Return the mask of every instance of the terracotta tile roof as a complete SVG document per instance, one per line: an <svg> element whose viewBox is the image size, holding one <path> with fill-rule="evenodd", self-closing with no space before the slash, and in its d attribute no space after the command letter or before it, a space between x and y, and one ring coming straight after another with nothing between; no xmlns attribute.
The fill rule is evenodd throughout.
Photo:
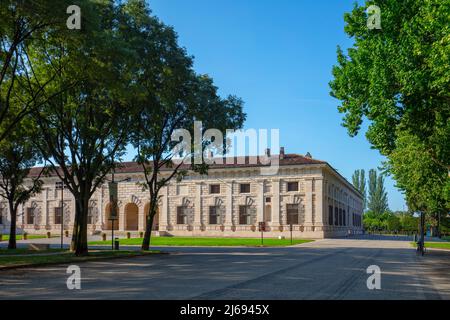
<svg viewBox="0 0 450 320"><path fill-rule="evenodd" d="M269 166L268 164L263 164L259 161L259 157L251 156L252 157L247 156L245 157L234 157L233 163L225 163L230 158L222 158L222 164L217 157L215 163L210 165L209 169L234 168L256 167ZM279 159L279 166L298 165L327 164L323 161L314 159L297 154L285 154L283 159ZM138 173L143 171L141 165L135 162L123 162L115 171L115 173ZM37 177L42 169L42 167L35 167L30 170L29 177ZM55 170L49 170L48 176L56 176ZM182 169L189 169L190 165L182 165ZM170 168L163 168L162 171L171 170Z"/></svg>

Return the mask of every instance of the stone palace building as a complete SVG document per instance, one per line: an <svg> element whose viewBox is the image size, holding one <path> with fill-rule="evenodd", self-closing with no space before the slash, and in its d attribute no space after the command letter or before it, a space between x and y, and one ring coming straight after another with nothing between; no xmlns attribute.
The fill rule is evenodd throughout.
<svg viewBox="0 0 450 320"><path fill-rule="evenodd" d="M326 162L312 159L310 155L285 154L282 147L279 154L279 168L276 175L261 175L259 162L252 164L252 157L245 157L245 163L212 164L206 176L191 173L180 182L173 180L163 188L158 205L158 212L152 227L156 234L165 236L260 237L259 222L266 222L265 237L289 237L291 225L294 238L317 238L334 237L362 233L363 200L361 195L351 184ZM69 191L61 188L62 184L57 176L48 176L43 178L44 183L42 191L18 209L18 232L59 234L63 222L65 231L72 232L75 208L73 197ZM133 162L127 162L115 171L115 181L123 181L118 183L118 208L119 218L115 223L114 229L120 234L130 233L134 236L145 230L145 217L149 204L148 191L143 191L138 182L143 180L142 167ZM110 233L112 228L110 217L109 189L107 181L95 192L90 201L88 221L90 234ZM7 203L3 200L0 204L0 232L6 234L9 230L9 217ZM64 213L61 219L61 196L63 192Z"/></svg>

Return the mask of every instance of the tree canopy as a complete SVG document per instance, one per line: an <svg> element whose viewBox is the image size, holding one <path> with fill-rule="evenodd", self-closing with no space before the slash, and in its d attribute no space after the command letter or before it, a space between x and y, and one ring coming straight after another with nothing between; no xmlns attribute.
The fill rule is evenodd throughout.
<svg viewBox="0 0 450 320"><path fill-rule="evenodd" d="M351 136L357 135L365 118L370 122L366 137L372 145L388 158L388 168L406 194L409 205L417 207L420 203L423 208L433 208L435 199L448 189L450 160L450 2L438 0L386 0L384 1L367 1L365 5L356 5L351 13L345 14L345 31L354 41L353 45L346 53L338 47L337 64L333 69L334 78L330 83L331 95L341 101L339 111L344 114L343 123ZM381 29L368 29L367 24L368 14L365 10L371 5L379 5L381 16ZM423 201L418 194L424 189L418 185L426 179L426 185L433 185L433 195L427 192L427 201ZM428 168L422 168L426 162ZM406 156L413 161L406 161Z"/></svg>

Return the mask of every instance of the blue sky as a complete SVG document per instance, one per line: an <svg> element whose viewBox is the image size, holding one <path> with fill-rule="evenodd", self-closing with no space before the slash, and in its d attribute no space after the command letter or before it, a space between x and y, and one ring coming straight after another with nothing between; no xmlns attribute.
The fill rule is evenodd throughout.
<svg viewBox="0 0 450 320"><path fill-rule="evenodd" d="M148 2L154 14L165 23L174 27L179 36L179 41L195 59L195 70L200 73L207 73L213 78L222 95L235 94L243 98L247 115L246 128L280 128L280 145L285 146L286 152L304 154L309 151L314 158L327 161L349 180L354 170L362 168L367 170L380 166L383 158L377 150L372 150L363 133L355 138L349 137L345 128L341 126L341 116L337 110L338 102L329 96L329 82L332 78L331 69L336 62L336 46L349 47L352 43L344 32L343 14L352 9L354 1L346 0L333 1L291 0L152 0ZM405 209L403 195L394 187L394 182L389 177L386 182L390 207L393 211Z"/></svg>

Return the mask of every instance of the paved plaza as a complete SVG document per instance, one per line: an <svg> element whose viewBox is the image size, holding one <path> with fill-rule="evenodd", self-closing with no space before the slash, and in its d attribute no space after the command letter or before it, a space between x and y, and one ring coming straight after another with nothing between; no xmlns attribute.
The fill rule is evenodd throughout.
<svg viewBox="0 0 450 320"><path fill-rule="evenodd" d="M61 265L2 271L0 279L0 299L230 299L234 300L241 299L450 299L450 251L429 250L425 257L418 257L408 241L395 238L371 237L361 237L357 239L328 239L286 248L160 248L170 254L103 261L88 262L79 264L82 275L81 290L68 290L66 286L66 265ZM365 270L372 265L380 266L381 273L381 290L368 290L366 283L369 276Z"/></svg>

